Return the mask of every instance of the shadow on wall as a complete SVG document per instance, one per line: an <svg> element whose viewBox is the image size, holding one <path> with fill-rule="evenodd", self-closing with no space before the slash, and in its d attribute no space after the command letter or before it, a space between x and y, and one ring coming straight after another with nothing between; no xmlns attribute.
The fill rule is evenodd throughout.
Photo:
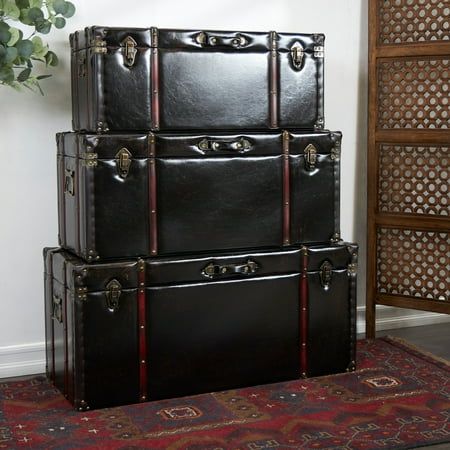
<svg viewBox="0 0 450 450"><path fill-rule="evenodd" d="M366 281L366 268L367 256L366 252L367 234L367 167L367 118L368 96L368 3L364 1L361 4L360 29L359 56L359 67L357 109L356 157L355 164L355 179L354 190L355 194L354 215L354 236L359 245L358 290L358 305L365 305Z"/></svg>

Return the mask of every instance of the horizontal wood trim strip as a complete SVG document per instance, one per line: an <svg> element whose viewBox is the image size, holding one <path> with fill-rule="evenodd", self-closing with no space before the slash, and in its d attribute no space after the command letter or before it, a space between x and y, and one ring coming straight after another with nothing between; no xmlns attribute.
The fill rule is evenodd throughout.
<svg viewBox="0 0 450 450"><path fill-rule="evenodd" d="M450 232L450 217L443 217L415 214L397 214L375 213L375 221L378 226L386 226L391 228L395 228L425 230L430 230L438 232L441 231Z"/></svg>
<svg viewBox="0 0 450 450"><path fill-rule="evenodd" d="M402 296L392 295L388 295L378 294L376 300L376 304L403 308L414 309L433 312L439 313L450 314L450 301L443 301L428 299L424 299L417 297Z"/></svg>
<svg viewBox="0 0 450 450"><path fill-rule="evenodd" d="M433 42L418 44L415 43L405 44L385 45L376 47L376 57L404 57L427 56L446 56L450 55L450 41L441 42L431 41Z"/></svg>
<svg viewBox="0 0 450 450"><path fill-rule="evenodd" d="M440 130L434 129L421 130L415 129L377 129L375 133L375 139L377 142L390 143L408 143L419 144L426 143L448 145L450 138L450 129L444 129Z"/></svg>

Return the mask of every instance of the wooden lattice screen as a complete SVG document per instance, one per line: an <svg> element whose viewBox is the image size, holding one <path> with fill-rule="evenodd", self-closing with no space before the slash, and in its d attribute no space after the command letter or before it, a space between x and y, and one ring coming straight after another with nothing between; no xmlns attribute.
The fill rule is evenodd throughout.
<svg viewBox="0 0 450 450"><path fill-rule="evenodd" d="M366 326L367 337L373 338L375 334L375 308L377 304L446 313L450 314L450 100L450 0L369 0L369 108L368 151L368 255Z"/></svg>

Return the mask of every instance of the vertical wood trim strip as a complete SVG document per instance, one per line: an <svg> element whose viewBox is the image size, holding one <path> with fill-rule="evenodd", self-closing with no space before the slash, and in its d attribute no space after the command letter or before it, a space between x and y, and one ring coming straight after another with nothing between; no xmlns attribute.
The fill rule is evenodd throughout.
<svg viewBox="0 0 450 450"><path fill-rule="evenodd" d="M368 228L367 233L367 277L366 286L367 290L366 309L366 337L370 339L375 338L375 333L376 329L375 324L376 316L375 312L376 296L376 237L375 214L375 207L377 199L377 181L375 175L377 171L376 141L377 105L377 74L376 69L377 53L377 32L378 28L377 15L377 8L378 0L369 0L369 27L368 72L369 81L368 100L368 146L367 169L367 194L368 198L367 213L367 224Z"/></svg>
<svg viewBox="0 0 450 450"><path fill-rule="evenodd" d="M156 131L160 129L160 117L159 94L159 65L158 42L158 32L157 28L151 28L151 39L152 43L151 54L151 98L152 120L152 129Z"/></svg>
<svg viewBox="0 0 450 450"><path fill-rule="evenodd" d="M76 149L76 158L74 168L74 183L75 201L76 239L75 248L78 255L83 254L81 243L81 228L86 229L86 225L81 223L80 205L81 199L81 189L80 174L83 161L81 160L80 151L79 134L77 133L75 141ZM83 185L83 189L85 189L85 185ZM85 236L87 231L84 231ZM87 253L85 256L87 257Z"/></svg>
<svg viewBox="0 0 450 450"><path fill-rule="evenodd" d="M139 259L137 264L138 272L138 332L139 338L138 342L139 348L139 399L141 402L147 400L147 373L148 369L147 352L147 341L146 318L146 298L145 275L145 262L143 259Z"/></svg>
<svg viewBox="0 0 450 450"><path fill-rule="evenodd" d="M149 187L148 185L149 193L150 219L149 221L150 231L150 253L152 256L156 256L158 252L158 239L157 216L157 194L156 151L155 135L151 133L149 136L149 157L148 161L149 167Z"/></svg>
<svg viewBox="0 0 450 450"><path fill-rule="evenodd" d="M290 245L290 174L289 151L289 143L290 135L288 131L283 131L282 137L283 157L283 234L282 238L283 242L283 245Z"/></svg>
<svg viewBox="0 0 450 450"><path fill-rule="evenodd" d="M60 208L59 215L59 245L65 248L67 244L66 237L66 214L65 179L65 134L60 133L57 135L58 151L59 155L58 156L58 168L60 180L59 193L60 198L59 207ZM75 180L72 181L75 183Z"/></svg>
<svg viewBox="0 0 450 450"><path fill-rule="evenodd" d="M67 297L68 297L67 292L68 292L67 285L67 272L66 267L67 263L65 258L64 260L63 265L63 304L63 323L64 345L64 395L68 398L69 390L69 380L68 357L68 334Z"/></svg>
<svg viewBox="0 0 450 450"><path fill-rule="evenodd" d="M308 251L306 247L303 247L301 253L301 263L302 261L300 284L300 361L300 373L302 377L306 377L308 372L307 355L308 347L307 349L308 329L308 294L309 296L308 287Z"/></svg>
<svg viewBox="0 0 450 450"><path fill-rule="evenodd" d="M275 31L270 32L270 37L271 49L269 57L269 104L270 124L270 128L278 128L278 63L277 40L277 36Z"/></svg>
<svg viewBox="0 0 450 450"><path fill-rule="evenodd" d="M53 264L54 250L50 250L49 267L49 281L50 293L49 291L50 298L48 302L51 306L51 312L50 310L51 318L51 332L52 358L51 365L52 363L51 371L51 375L53 383L55 383L55 332L54 328L53 307L54 290L53 269Z"/></svg>

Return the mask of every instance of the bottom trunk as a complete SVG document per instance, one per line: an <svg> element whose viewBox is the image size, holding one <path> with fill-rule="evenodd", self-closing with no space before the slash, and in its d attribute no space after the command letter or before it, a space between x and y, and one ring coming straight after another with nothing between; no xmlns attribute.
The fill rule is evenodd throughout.
<svg viewBox="0 0 450 450"><path fill-rule="evenodd" d="M88 264L61 249L44 250L46 270L46 316L47 374L78 410L174 397L293 379L302 376L322 375L354 369L355 327L355 277L356 245L342 245L305 247L274 252L234 253L200 257L143 259L100 264Z"/></svg>

